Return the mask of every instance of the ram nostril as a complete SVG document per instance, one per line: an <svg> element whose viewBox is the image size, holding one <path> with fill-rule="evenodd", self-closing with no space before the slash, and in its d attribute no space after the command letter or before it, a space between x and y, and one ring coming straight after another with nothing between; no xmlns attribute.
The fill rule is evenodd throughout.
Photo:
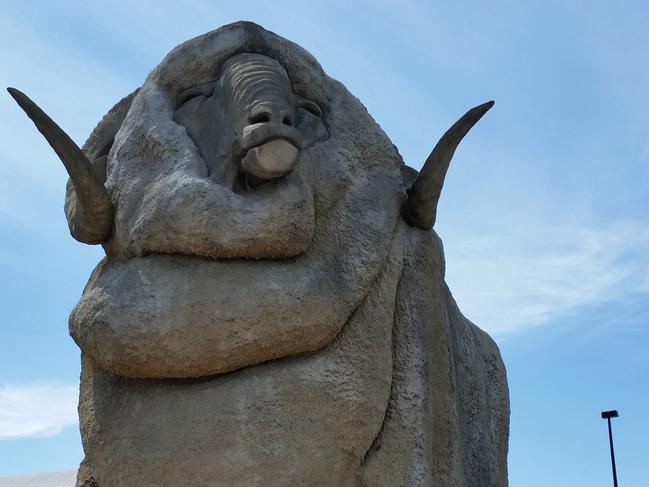
<svg viewBox="0 0 649 487"><path fill-rule="evenodd" d="M270 116L268 112L257 112L249 117L248 120L249 124L252 125L262 123L268 123L270 120Z"/></svg>
<svg viewBox="0 0 649 487"><path fill-rule="evenodd" d="M293 122L291 117L289 116L285 116L283 120L283 124L289 126L293 126Z"/></svg>

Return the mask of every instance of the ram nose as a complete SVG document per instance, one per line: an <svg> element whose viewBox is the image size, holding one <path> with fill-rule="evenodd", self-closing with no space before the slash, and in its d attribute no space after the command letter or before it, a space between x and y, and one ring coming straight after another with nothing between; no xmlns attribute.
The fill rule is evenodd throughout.
<svg viewBox="0 0 649 487"><path fill-rule="evenodd" d="M248 119L249 124L244 127L239 149L240 168L243 173L257 180L266 181L279 178L291 172L298 162L302 144L300 132L294 127L295 111L281 107L276 109L268 108L254 112Z"/></svg>

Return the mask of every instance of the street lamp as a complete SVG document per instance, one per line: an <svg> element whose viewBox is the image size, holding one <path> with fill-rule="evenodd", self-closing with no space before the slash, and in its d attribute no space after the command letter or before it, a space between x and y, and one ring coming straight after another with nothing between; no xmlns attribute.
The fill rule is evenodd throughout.
<svg viewBox="0 0 649 487"><path fill-rule="evenodd" d="M615 460L613 441L612 435L611 422L611 418L616 418L620 416L617 410L611 410L609 411L605 411L601 413L602 419L607 419L608 424L608 428L610 448L612 468L614 487L618 487Z"/></svg>

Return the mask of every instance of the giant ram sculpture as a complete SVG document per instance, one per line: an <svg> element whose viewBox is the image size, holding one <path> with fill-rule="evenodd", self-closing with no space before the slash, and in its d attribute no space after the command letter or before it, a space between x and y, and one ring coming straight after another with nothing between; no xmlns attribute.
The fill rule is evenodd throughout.
<svg viewBox="0 0 649 487"><path fill-rule="evenodd" d="M496 344L460 313L444 281L443 245L432 229L445 173L458 142L493 104L473 108L442 137L419 174L405 164L394 146L361 104L340 83L328 77L313 57L300 47L256 25L244 22L229 25L178 46L153 70L139 90L121 101L104 117L81 150L48 116L18 90L9 90L59 155L70 175L65 208L72 235L82 242L102 245L107 255L94 271L70 319L70 333L83 352L79 412L85 459L79 471L78 486L465 486L505 486L509 409L505 372Z"/></svg>

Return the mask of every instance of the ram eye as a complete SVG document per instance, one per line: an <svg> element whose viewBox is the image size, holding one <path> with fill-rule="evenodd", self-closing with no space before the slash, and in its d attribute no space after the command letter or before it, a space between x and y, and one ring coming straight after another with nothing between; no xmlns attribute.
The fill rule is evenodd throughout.
<svg viewBox="0 0 649 487"><path fill-rule="evenodd" d="M322 118L322 111L319 106L315 103L309 100L303 100L298 103L298 108L302 108L318 118Z"/></svg>
<svg viewBox="0 0 649 487"><path fill-rule="evenodd" d="M201 96L210 96L214 90L215 85L213 81L208 83L206 83L192 87L183 91L179 96L177 105L178 107L186 103L194 98Z"/></svg>
<svg viewBox="0 0 649 487"><path fill-rule="evenodd" d="M199 91L191 90L187 90L187 91L181 94L178 101L178 106L180 106L199 96L203 95L204 94Z"/></svg>

